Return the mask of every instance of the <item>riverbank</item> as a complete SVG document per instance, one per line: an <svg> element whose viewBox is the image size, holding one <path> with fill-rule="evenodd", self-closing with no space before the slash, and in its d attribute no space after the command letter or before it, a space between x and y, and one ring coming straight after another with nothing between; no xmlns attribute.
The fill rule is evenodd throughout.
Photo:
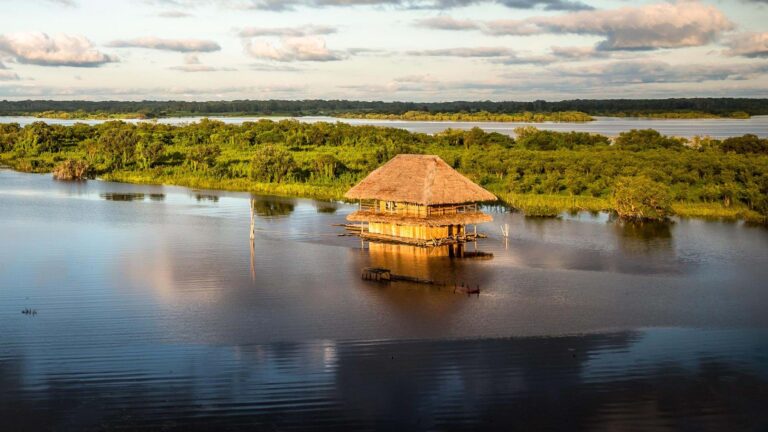
<svg viewBox="0 0 768 432"><path fill-rule="evenodd" d="M187 187L195 189L221 190L290 197L345 201L343 196L348 187L339 185L331 186L312 185L304 183L273 183L257 182L246 179L227 179L193 178L187 176L161 175L151 172L133 172L119 171L100 176L104 180L132 184L167 185ZM502 204L532 217L555 217L565 212L614 212L610 199L597 197L536 194L519 194L507 193L490 188ZM742 220L753 223L767 223L765 217L743 205L734 205L727 207L720 203L674 202L672 208L675 216L683 218L695 218L709 220L728 220L733 221Z"/></svg>
<svg viewBox="0 0 768 432"><path fill-rule="evenodd" d="M449 130L431 135L390 128L319 122L265 121L228 124L221 121L203 120L197 123L172 125L150 122L135 123L115 122L91 125L0 124L0 161L20 171L41 173L78 165L83 173L117 181L147 184L169 184L191 187L341 200L345 191L398 153L435 154L473 181L501 197L504 203L533 216L552 216L571 210L599 211L612 209L609 201L619 180L644 177L659 186L664 204L683 217L731 218L762 222L768 213L768 140L753 135L692 141L663 135L653 130L630 130L614 138L583 132L555 132L526 127L516 138L475 128L469 131Z"/></svg>

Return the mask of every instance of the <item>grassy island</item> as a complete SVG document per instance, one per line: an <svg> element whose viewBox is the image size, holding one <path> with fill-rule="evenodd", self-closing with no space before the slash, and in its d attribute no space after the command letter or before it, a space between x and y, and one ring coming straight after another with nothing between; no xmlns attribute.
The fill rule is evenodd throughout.
<svg viewBox="0 0 768 432"><path fill-rule="evenodd" d="M527 122L531 123L550 122L588 122L594 120L590 115L582 112L575 111L540 113L529 112L509 113L491 113L486 111L472 112L442 112L434 113L422 111L409 111L401 114L369 113L342 113L337 117L352 119L387 120L424 121L482 122Z"/></svg>
<svg viewBox="0 0 768 432"><path fill-rule="evenodd" d="M719 140L706 138L684 139L665 136L653 130L632 130L613 138L590 133L542 131L531 126L517 129L517 138L481 130L449 130L432 135L391 128L324 123L305 124L294 120L278 121L262 120L236 125L206 119L196 123L179 126L151 123L132 124L116 120L97 125L78 124L66 126L37 122L21 127L17 124L0 124L0 163L28 172L85 173L116 181L161 184L323 198L341 198L345 191L373 170L399 153L435 154L474 181L501 197L504 202L531 215L548 215L567 210L611 210L617 185L639 179L662 191L673 212L680 216L728 218L764 221L768 212L768 140L749 135Z"/></svg>
<svg viewBox="0 0 768 432"><path fill-rule="evenodd" d="M713 113L698 111L677 111L673 112L619 112L611 114L616 117L633 118L664 119L719 119L723 118L730 119L748 119L752 116L747 112L739 111L723 113Z"/></svg>
<svg viewBox="0 0 768 432"><path fill-rule="evenodd" d="M76 111L48 111L33 113L32 115L37 118L44 119L78 120L117 120L140 119L147 119L151 117L143 113L121 113L93 112L88 112L81 110Z"/></svg>

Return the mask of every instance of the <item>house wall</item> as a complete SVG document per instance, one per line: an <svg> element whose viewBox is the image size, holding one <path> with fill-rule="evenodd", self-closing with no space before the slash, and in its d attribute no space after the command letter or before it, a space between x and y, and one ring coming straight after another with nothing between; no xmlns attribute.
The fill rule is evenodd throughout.
<svg viewBox="0 0 768 432"><path fill-rule="evenodd" d="M410 238L423 240L436 239L448 237L449 233L449 227L445 226L441 227L417 226L407 225L400 225L388 223L379 223L371 222L369 225L369 232L373 234L381 234L390 236ZM454 226L454 231L456 230L456 226Z"/></svg>
<svg viewBox="0 0 768 432"><path fill-rule="evenodd" d="M375 205L378 212L387 213L419 217L427 217L427 207L422 205L399 202L390 202L390 209L387 208L387 201L377 201Z"/></svg>

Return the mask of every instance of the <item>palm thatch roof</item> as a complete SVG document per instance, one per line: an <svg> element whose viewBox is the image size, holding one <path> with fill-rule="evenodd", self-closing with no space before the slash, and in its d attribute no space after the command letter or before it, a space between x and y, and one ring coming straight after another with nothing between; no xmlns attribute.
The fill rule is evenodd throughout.
<svg viewBox="0 0 768 432"><path fill-rule="evenodd" d="M345 194L348 199L393 201L424 205L459 204L474 202L495 201L497 197L458 172L437 156L431 155L400 154L375 170Z"/></svg>

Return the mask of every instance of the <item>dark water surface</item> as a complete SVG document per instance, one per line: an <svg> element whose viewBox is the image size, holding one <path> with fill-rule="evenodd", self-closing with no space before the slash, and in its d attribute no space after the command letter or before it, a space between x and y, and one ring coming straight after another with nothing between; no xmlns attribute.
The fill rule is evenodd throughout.
<svg viewBox="0 0 768 432"><path fill-rule="evenodd" d="M623 132L633 129L654 129L666 135L685 137L706 136L721 138L751 134L764 138L768 137L768 116L754 116L748 119L659 119L637 118L595 117L595 121L575 123L562 122L525 123L521 122L469 122L345 119L330 117L310 116L295 118L302 122L342 122L354 125L369 125L400 128L415 132L434 134L450 128L468 130L478 126L488 132L494 132L514 136L514 128L532 126L541 129L565 132L576 131L603 134L609 136L616 136ZM171 117L151 121L176 125L198 121L205 117ZM258 121L260 117L220 117L212 116L208 118L231 124L239 124L250 121ZM34 117L18 117L0 116L0 123L18 123L24 125L42 120ZM102 123L106 120L85 120L41 119L47 123L70 125L78 122L92 124ZM265 117L277 121L290 117ZM141 120L125 120L131 122L137 122Z"/></svg>
<svg viewBox="0 0 768 432"><path fill-rule="evenodd" d="M482 430L599 429L767 430L768 415L768 229L738 223L683 220L667 225L636 226L616 223L606 216L583 214L556 219L531 219L492 208L495 222L479 227L489 237L463 251L493 253L493 258L450 258L447 251L362 243L336 227L353 208L342 203L256 196L257 234L252 248L248 238L249 194L98 182L62 183L43 176L0 170L0 427L1 431L160 429L174 430L313 429ZM360 269L366 266L385 266L400 274L482 286L480 296L453 294L453 289L398 283L387 286L360 280ZM499 224L510 224L510 240L501 239ZM37 311L35 315L21 314L26 307Z"/></svg>

